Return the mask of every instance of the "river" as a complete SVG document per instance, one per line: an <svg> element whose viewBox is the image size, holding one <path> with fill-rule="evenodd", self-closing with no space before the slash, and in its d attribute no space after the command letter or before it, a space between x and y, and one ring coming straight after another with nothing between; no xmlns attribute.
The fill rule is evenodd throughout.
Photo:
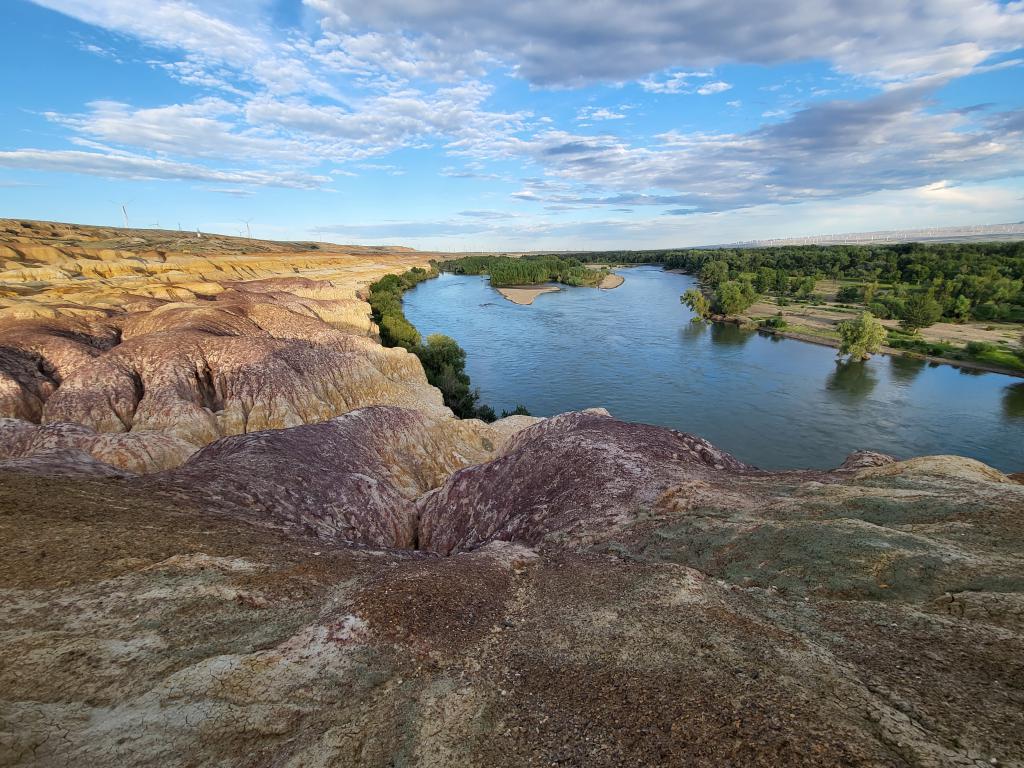
<svg viewBox="0 0 1024 768"><path fill-rule="evenodd" d="M1024 380L993 373L978 373L901 357L877 356L866 362L837 363L834 348L769 336L730 325L693 323L678 297L696 281L690 276L645 266L620 270L626 282L618 289L568 288L539 296L532 306L514 305L490 287L485 276L442 275L404 294L405 314L424 336L440 332L455 338L467 353L467 372L485 401L500 412L522 402L534 415L546 416L587 407L604 406L617 418L666 426L703 436L742 460L767 469L837 466L851 450L870 449L902 456L956 454L976 458L1004 471L1024 471Z"/></svg>

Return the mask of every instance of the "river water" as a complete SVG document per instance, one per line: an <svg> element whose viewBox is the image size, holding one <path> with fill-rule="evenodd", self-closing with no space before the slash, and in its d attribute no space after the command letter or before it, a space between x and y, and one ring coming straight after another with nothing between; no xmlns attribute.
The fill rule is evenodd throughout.
<svg viewBox="0 0 1024 768"><path fill-rule="evenodd" d="M1005 471L1024 471L1024 379L989 373L976 373L899 357L877 356L864 363L837 364L835 350L819 345L768 336L731 325L691 323L692 314L678 302L680 294L696 283L694 278L647 266L620 270L626 282L618 289L568 288L538 297L532 306L518 306L506 300L480 276L441 275L404 294L405 314L424 336L440 332L455 338L468 354L467 371L485 401L499 412L521 403L537 416L597 406L605 407L617 418L666 426L701 435L742 460L767 469L836 466L854 449L872 449L903 457L932 454L958 454L976 458Z"/></svg>

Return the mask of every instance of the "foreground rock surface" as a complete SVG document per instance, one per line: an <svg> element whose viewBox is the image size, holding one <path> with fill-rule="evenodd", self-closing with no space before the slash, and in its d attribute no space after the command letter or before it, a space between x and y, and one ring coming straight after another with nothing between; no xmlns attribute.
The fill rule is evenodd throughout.
<svg viewBox="0 0 1024 768"><path fill-rule="evenodd" d="M40 300L49 313L4 320L0 432L0 766L470 766L1024 766L1024 486L973 460L944 456L898 460L876 453L857 453L834 471L766 472L747 466L694 435L622 422L597 409L543 420L515 416L490 425L451 418L412 357L380 349L348 278L313 281L256 274L170 301L107 287L107 310ZM67 272L83 261L50 244L34 258ZM15 252L41 245L20 234Z"/></svg>

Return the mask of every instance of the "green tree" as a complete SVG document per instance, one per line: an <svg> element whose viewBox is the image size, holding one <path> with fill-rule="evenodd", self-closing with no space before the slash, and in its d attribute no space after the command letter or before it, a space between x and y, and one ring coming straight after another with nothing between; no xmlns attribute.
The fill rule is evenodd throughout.
<svg viewBox="0 0 1024 768"><path fill-rule="evenodd" d="M877 282L869 282L864 286L862 299L865 304L869 305L874 302L876 293L877 294L879 287Z"/></svg>
<svg viewBox="0 0 1024 768"><path fill-rule="evenodd" d="M786 294L788 292L789 280L787 273L782 269L777 269L775 272L775 283L774 287L777 294L781 296Z"/></svg>
<svg viewBox="0 0 1024 768"><path fill-rule="evenodd" d="M705 319L710 313L711 305L705 295L699 290L695 288L690 288L680 297L680 301L691 310L695 314L696 318Z"/></svg>
<svg viewBox="0 0 1024 768"><path fill-rule="evenodd" d="M941 318L942 309L931 293L919 292L909 297L904 304L903 311L901 315L901 325L907 330L916 331L934 324Z"/></svg>
<svg viewBox="0 0 1024 768"><path fill-rule="evenodd" d="M793 278L792 282L792 291L800 298L806 299L812 295L816 286L816 279L812 276L801 276L803 277Z"/></svg>
<svg viewBox="0 0 1024 768"><path fill-rule="evenodd" d="M859 360L866 359L873 353L877 352L886 339L887 333L884 325L869 312L865 311L855 319L841 322L837 327L841 341L839 355L848 355L851 360Z"/></svg>
<svg viewBox="0 0 1024 768"><path fill-rule="evenodd" d="M715 288L724 282L729 280L729 266L725 261L719 260L707 262L701 269L699 274L700 280L703 284L711 288Z"/></svg>
<svg viewBox="0 0 1024 768"><path fill-rule="evenodd" d="M426 343L415 350L422 363L429 383L441 390L445 404L460 418L480 418L486 421L492 421L496 418L492 408L478 405L479 391L470 387L470 380L464 371L466 353L453 338L441 334L431 334Z"/></svg>
<svg viewBox="0 0 1024 768"><path fill-rule="evenodd" d="M749 282L727 281L719 285L715 292L712 304L713 312L724 315L738 315L747 309L757 298L756 292Z"/></svg>
<svg viewBox="0 0 1024 768"><path fill-rule="evenodd" d="M960 295L954 301L952 310L952 314L955 319L960 322L965 322L970 318L971 308L971 302L966 296Z"/></svg>

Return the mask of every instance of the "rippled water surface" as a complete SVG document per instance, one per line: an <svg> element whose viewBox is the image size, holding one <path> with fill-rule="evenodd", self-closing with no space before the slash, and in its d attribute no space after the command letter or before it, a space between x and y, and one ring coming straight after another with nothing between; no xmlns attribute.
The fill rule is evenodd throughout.
<svg viewBox="0 0 1024 768"><path fill-rule="evenodd" d="M570 288L540 296L531 307L512 304L489 287L485 277L444 275L422 284L405 295L405 314L424 336L438 331L454 337L468 352L467 370L484 400L499 412L521 402L536 416L601 405L618 418L662 425L699 434L743 460L765 468L826 467L838 465L849 452L863 447L903 456L949 453L971 456L1006 471L1024 471L1024 380L996 374L977 374L899 357L877 356L866 363L838 364L832 348L740 330L736 326L695 324L678 298L694 279L650 266L621 270L627 281L617 289Z"/></svg>

